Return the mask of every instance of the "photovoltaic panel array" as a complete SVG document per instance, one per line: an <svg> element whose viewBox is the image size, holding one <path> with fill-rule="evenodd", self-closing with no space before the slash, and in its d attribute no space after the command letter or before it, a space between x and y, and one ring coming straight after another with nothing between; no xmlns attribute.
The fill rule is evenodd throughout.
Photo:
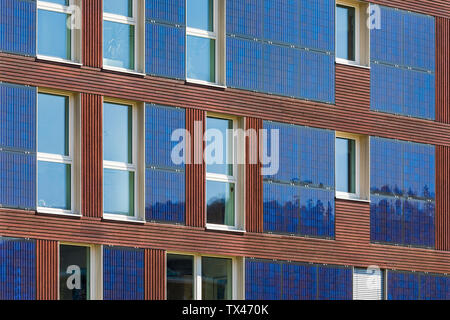
<svg viewBox="0 0 450 320"><path fill-rule="evenodd" d="M185 26L186 22L185 11L185 0L166 1L162 0L146 0L146 7L146 72L147 74L160 76L179 79L185 79L185 42L186 30Z"/></svg>
<svg viewBox="0 0 450 320"><path fill-rule="evenodd" d="M119 247L113 247L105 246L103 249L103 296L104 300L144 300L144 250L140 249Z"/></svg>
<svg viewBox="0 0 450 320"><path fill-rule="evenodd" d="M34 240L21 239L0 237L0 300L36 300L36 244Z"/></svg>
<svg viewBox="0 0 450 320"><path fill-rule="evenodd" d="M146 177L145 181L146 193L146 221L153 221L184 224L185 220L185 139L185 131L186 121L184 109L146 104L146 123L145 127L146 135ZM172 152L177 149L178 145L180 152L173 152L177 159L172 157Z"/></svg>
<svg viewBox="0 0 450 320"><path fill-rule="evenodd" d="M0 51L32 56L36 55L36 0L2 0L0 8Z"/></svg>
<svg viewBox="0 0 450 320"><path fill-rule="evenodd" d="M379 30L375 28L371 30L371 109L378 111L429 119L435 119L435 21L433 17L387 7L380 6L380 15L381 21Z"/></svg>
<svg viewBox="0 0 450 320"><path fill-rule="evenodd" d="M315 237L333 238L335 234L334 227L335 223L334 182L334 131L324 130L280 123L265 121L263 126L267 133L267 138L264 143L265 153L270 157L279 159L278 171L271 175L264 175L263 202L263 221L264 231L273 233L303 235ZM279 147L279 157L274 153Z"/></svg>
<svg viewBox="0 0 450 320"><path fill-rule="evenodd" d="M389 270L388 273L387 292L389 300L450 300L450 278L448 275L440 274L434 274L414 272L398 271L393 271Z"/></svg>
<svg viewBox="0 0 450 320"><path fill-rule="evenodd" d="M290 262L253 259L246 258L246 300L280 300L351 300L353 291L352 280L352 268L340 266L322 265Z"/></svg>
<svg viewBox="0 0 450 320"><path fill-rule="evenodd" d="M371 137L371 240L377 242L433 248L435 244L435 147L430 145L399 141L375 137Z"/></svg>
<svg viewBox="0 0 450 320"><path fill-rule="evenodd" d="M326 102L334 104L334 1L328 0L315 1L297 0L293 1L283 0L246 1L231 0L227 2L227 86L280 95Z"/></svg>
<svg viewBox="0 0 450 320"><path fill-rule="evenodd" d="M30 209L34 209L36 204L36 91L35 87L22 86L4 83L0 83L0 206L12 208Z"/></svg>

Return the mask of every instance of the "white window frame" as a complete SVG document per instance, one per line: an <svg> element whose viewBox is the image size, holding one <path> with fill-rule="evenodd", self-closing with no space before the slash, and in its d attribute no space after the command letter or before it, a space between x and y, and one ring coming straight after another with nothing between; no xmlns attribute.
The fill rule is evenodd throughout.
<svg viewBox="0 0 450 320"><path fill-rule="evenodd" d="M344 1L338 0L336 3L336 7L340 5L348 7L351 7L355 9L355 27L354 25L355 31L355 61L342 58L338 58L336 54L336 62L339 63L353 65L360 65L360 30L361 26L360 21L360 7L359 3L355 2ZM335 32L336 36L336 44L339 40L337 36L337 32ZM336 23L336 30L337 28L337 19L335 19Z"/></svg>
<svg viewBox="0 0 450 320"><path fill-rule="evenodd" d="M142 74L144 71L144 61L143 57L145 50L145 25L143 28L141 21L142 21L142 17L145 13L144 1L132 0L132 17L123 16L121 15L103 12L103 21L106 21L124 24L134 26L134 68L132 69L125 68L106 65L104 56L102 57L103 65L103 69L122 72Z"/></svg>
<svg viewBox="0 0 450 320"><path fill-rule="evenodd" d="M186 68L185 73L187 82L223 87L224 82L224 75L221 73L225 73L224 68L220 68L224 60L224 53L225 41L220 38L224 38L224 21L219 21L220 18L225 16L224 11L223 1L221 0L213 0L213 32L196 28L188 27L186 22L186 37L185 41L186 45L186 53L185 62ZM187 70L188 48L188 42L187 40L188 36L192 36L214 40L215 42L215 64L214 68L215 76L215 81L213 82L196 79L188 77ZM186 15L187 17L188 5L188 0L186 0Z"/></svg>
<svg viewBox="0 0 450 320"><path fill-rule="evenodd" d="M207 181L212 181L226 183L234 183L234 225L232 226L217 224L206 223L206 228L211 229L227 231L244 231L243 213L242 202L239 195L243 189L241 185L242 175L238 163L238 159L242 159L244 144L240 137L237 133L239 129L239 121L237 117L227 115L212 113L207 113L206 120L207 122L209 117L227 120L231 120L233 124L233 135L227 138L231 138L228 142L232 144L232 148L226 148L232 151L232 154L223 156L228 156L227 161L232 161L233 175L231 176L223 174L211 173L207 173L207 164L206 167L205 192L207 193ZM206 222L207 220L207 201L205 201Z"/></svg>
<svg viewBox="0 0 450 320"><path fill-rule="evenodd" d="M167 254L189 256L193 257L193 300L202 300L202 257L211 258L215 258L230 259L232 262L232 270L231 274L232 280L232 300L245 300L245 258L241 257L226 256L220 255L200 254L177 252L167 252L166 257L166 270L167 268ZM165 280L167 289L167 272ZM166 300L167 298L167 290L166 291Z"/></svg>
<svg viewBox="0 0 450 320"><path fill-rule="evenodd" d="M102 104L102 109L105 102L108 103L128 106L132 108L132 162L130 163L112 161L103 159L103 169L109 169L121 171L134 172L134 216L127 216L120 214L115 214L104 211L103 214L103 218L107 220L114 220L136 222L145 222L145 218L141 216L142 208L142 184L144 180L140 166L143 152L142 143L139 138L139 132L142 132L140 123L139 119L143 119L144 117L140 115L138 109L143 109L143 106L138 103L119 99L105 98Z"/></svg>
<svg viewBox="0 0 450 320"><path fill-rule="evenodd" d="M42 10L61 13L71 15L70 20L76 19L75 20L77 25L81 25L81 5L79 0L69 0L69 6L62 5L54 3L41 0L37 0L37 10ZM71 60L50 56L45 55L37 54L37 58L45 60L49 60L59 62L81 65L80 51L81 47L81 37L77 34L77 30L71 28L71 53ZM38 40L39 34L36 37L36 48L38 48ZM38 13L36 19L36 24L38 24ZM75 18L71 17L75 15ZM38 33L38 28L36 28L36 29ZM78 10L75 8L79 8Z"/></svg>
<svg viewBox="0 0 450 320"><path fill-rule="evenodd" d="M71 206L70 210L55 208L43 207L39 207L38 188L39 183L38 178L38 166L36 172L36 179L37 183L36 188L36 194L37 212L40 213L64 215L76 216L80 216L76 209L76 188L77 182L75 179L75 163L74 154L75 140L74 142L75 132L74 128L75 126L75 114L74 109L75 99L73 94L54 90L39 89L37 94L46 94L67 97L69 101L69 128L68 132L69 152L68 156L38 152L36 157L37 165L39 161L57 163L69 165L71 166ZM40 128L36 127L36 137ZM36 116L37 118L39 113L38 111Z"/></svg>
<svg viewBox="0 0 450 320"><path fill-rule="evenodd" d="M99 245L77 243L63 242L58 242L58 281L57 279L58 286L58 300L60 300L60 249L61 245L70 246L85 247L89 248L89 253L90 259L89 263L90 281L90 296L89 300L102 300L103 292L103 274L102 270L103 262L103 246Z"/></svg>

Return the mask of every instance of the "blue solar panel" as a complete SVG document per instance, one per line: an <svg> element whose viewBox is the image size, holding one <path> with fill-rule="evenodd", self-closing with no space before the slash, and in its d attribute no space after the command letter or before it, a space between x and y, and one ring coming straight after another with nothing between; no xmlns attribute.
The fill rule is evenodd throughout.
<svg viewBox="0 0 450 320"><path fill-rule="evenodd" d="M387 278L387 290L388 300L419 300L419 274L415 273L400 272L394 271L389 271Z"/></svg>
<svg viewBox="0 0 450 320"><path fill-rule="evenodd" d="M0 148L19 149L29 151L36 151L36 88L18 85L4 83L0 83Z"/></svg>
<svg viewBox="0 0 450 320"><path fill-rule="evenodd" d="M300 199L299 201L300 192L299 187L286 184L280 184L264 182L263 193L263 224L264 232L285 233L295 234L299 233L300 213Z"/></svg>
<svg viewBox="0 0 450 320"><path fill-rule="evenodd" d="M227 27L226 25L227 34L232 34L250 38L256 38L261 39L263 36L263 1L259 0L258 1L252 0L226 0L226 17ZM228 40L227 45L228 47Z"/></svg>
<svg viewBox="0 0 450 320"><path fill-rule="evenodd" d="M301 212L300 217L300 232L302 235L306 235L314 237L322 237L333 238L335 234L335 197L334 190L331 191L320 189L307 188L301 187L300 194L300 207Z"/></svg>
<svg viewBox="0 0 450 320"><path fill-rule="evenodd" d="M298 0L300 3L300 28L301 46L324 51L334 52L335 44L335 0L318 0L314 1L306 0Z"/></svg>
<svg viewBox="0 0 450 320"><path fill-rule="evenodd" d="M26 209L34 209L36 205L36 154L29 154L5 151L0 151L0 206L4 207Z"/></svg>
<svg viewBox="0 0 450 320"><path fill-rule="evenodd" d="M433 275L427 274L420 274L420 300L450 300L450 277L446 276Z"/></svg>
<svg viewBox="0 0 450 320"><path fill-rule="evenodd" d="M185 8L186 0L169 0L171 1L163 0L145 0L146 10L146 19L152 19L168 23L176 24L181 25L185 25Z"/></svg>
<svg viewBox="0 0 450 320"><path fill-rule="evenodd" d="M434 248L435 244L435 206L434 202L415 200L404 200L404 213L403 217L404 239L403 243L406 245L419 246Z"/></svg>
<svg viewBox="0 0 450 320"><path fill-rule="evenodd" d="M253 260L246 259L245 280L245 292L246 300L277 300L281 299L281 289L282 285L281 280L281 264L276 262Z"/></svg>
<svg viewBox="0 0 450 320"><path fill-rule="evenodd" d="M263 50L263 64L264 68L263 91L269 93L287 96L298 96L300 92L300 56L301 52L299 49L283 46L265 44Z"/></svg>
<svg viewBox="0 0 450 320"><path fill-rule="evenodd" d="M300 45L300 1L282 0L266 0L257 2L264 2L264 40L293 45Z"/></svg>
<svg viewBox="0 0 450 320"><path fill-rule="evenodd" d="M179 79L185 79L185 28L146 22L146 72L147 74L160 76Z"/></svg>
<svg viewBox="0 0 450 320"><path fill-rule="evenodd" d="M403 55L403 63L404 65L427 70L435 70L435 18L430 16L409 12L403 12L403 31L404 39L403 44L404 48Z"/></svg>
<svg viewBox="0 0 450 320"><path fill-rule="evenodd" d="M185 224L185 177L184 172L178 172L153 169L146 169L146 221L156 221Z"/></svg>
<svg viewBox="0 0 450 320"><path fill-rule="evenodd" d="M371 110L397 114L401 114L404 112L403 108L404 100L403 102L404 88L404 76L405 70L397 67L372 63L371 68Z"/></svg>
<svg viewBox="0 0 450 320"><path fill-rule="evenodd" d="M328 103L334 103L335 99L335 56L316 52L301 50L301 66L300 70L301 74L300 83L300 97L311 100L320 101Z"/></svg>
<svg viewBox="0 0 450 320"><path fill-rule="evenodd" d="M319 266L318 275L318 300L353 300L353 288L352 269L349 267L341 267L323 266Z"/></svg>
<svg viewBox="0 0 450 320"><path fill-rule="evenodd" d="M0 237L0 300L36 300L36 244L34 240L7 238Z"/></svg>
<svg viewBox="0 0 450 320"><path fill-rule="evenodd" d="M103 250L103 296L104 300L144 300L144 250L140 249L116 247L109 247L105 246Z"/></svg>
<svg viewBox="0 0 450 320"><path fill-rule="evenodd" d="M398 198L371 195L371 202L370 206L371 212L371 240L376 242L389 243L395 243L399 244L403 243L403 211L402 200Z"/></svg>
<svg viewBox="0 0 450 320"><path fill-rule="evenodd" d="M306 265L292 264L285 263L283 266L283 300L317 300L317 266L313 265Z"/></svg>
<svg viewBox="0 0 450 320"><path fill-rule="evenodd" d="M434 200L435 196L435 146L415 143L402 143L403 149L403 185L404 193L411 197L430 199Z"/></svg>
<svg viewBox="0 0 450 320"><path fill-rule="evenodd" d="M236 38L227 36L227 47L226 51L227 61L226 67L227 81L227 86L237 88L255 91L263 91L263 64L263 42Z"/></svg>
<svg viewBox="0 0 450 320"><path fill-rule="evenodd" d="M335 179L335 135L334 131L305 127L300 127L300 180L302 184L312 185L318 187L326 187L334 189ZM284 153L288 150L284 148L280 148ZM296 164L298 165L298 159L295 159Z"/></svg>
<svg viewBox="0 0 450 320"><path fill-rule="evenodd" d="M2 0L0 15L0 51L4 51L18 54L34 56L36 55L36 0Z"/></svg>
<svg viewBox="0 0 450 320"><path fill-rule="evenodd" d="M435 120L435 75L427 72L408 70L403 70L403 105L402 114L420 118L430 119ZM401 80L399 79L392 79L393 82Z"/></svg>
<svg viewBox="0 0 450 320"><path fill-rule="evenodd" d="M171 168L184 170L185 156L182 152L176 153L177 159L172 159L172 150L178 146L184 151L184 143L180 145L184 138L180 138L178 134L174 137L175 141L172 141L172 135L177 129L185 130L186 125L185 110L171 107L159 106L147 104L146 107L146 123L145 127L146 133L146 164L163 168ZM183 163L178 163L181 159Z"/></svg>

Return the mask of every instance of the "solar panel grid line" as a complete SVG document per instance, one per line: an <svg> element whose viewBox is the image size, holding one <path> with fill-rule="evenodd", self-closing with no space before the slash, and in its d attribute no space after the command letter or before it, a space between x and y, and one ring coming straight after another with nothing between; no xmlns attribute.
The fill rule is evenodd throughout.
<svg viewBox="0 0 450 320"><path fill-rule="evenodd" d="M163 0L146 0L145 3L146 15L146 19L150 19L170 24L179 25L186 25L186 0L173 0L169 1Z"/></svg>

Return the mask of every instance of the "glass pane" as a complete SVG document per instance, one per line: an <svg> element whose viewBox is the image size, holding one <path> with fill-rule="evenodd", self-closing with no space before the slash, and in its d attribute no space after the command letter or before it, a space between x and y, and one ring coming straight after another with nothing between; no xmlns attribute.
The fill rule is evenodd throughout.
<svg viewBox="0 0 450 320"><path fill-rule="evenodd" d="M68 27L67 21L70 21L70 15L63 13L49 11L40 9L38 12L38 32L37 36L38 40L37 47L38 54L43 55L61 58L67 60L71 60L71 31Z"/></svg>
<svg viewBox="0 0 450 320"><path fill-rule="evenodd" d="M71 165L51 162L39 161L38 164L38 207L44 207L71 210Z"/></svg>
<svg viewBox="0 0 450 320"><path fill-rule="evenodd" d="M234 191L235 187L234 183L230 183L213 181L207 180L206 189L207 187L207 223L234 226L235 224L234 209L235 211L235 193Z"/></svg>
<svg viewBox="0 0 450 320"><path fill-rule="evenodd" d="M60 300L89 300L90 296L90 250L88 247L64 245L60 245Z"/></svg>
<svg viewBox="0 0 450 320"><path fill-rule="evenodd" d="M110 21L104 21L103 26L104 30L103 35L104 39L103 46L103 60L105 65L110 66L134 70L135 66L135 35L134 26Z"/></svg>
<svg viewBox="0 0 450 320"><path fill-rule="evenodd" d="M336 9L336 17L337 21L336 24L337 28L336 32L337 42L337 57L353 61L355 60L355 8L346 6L338 5Z"/></svg>
<svg viewBox="0 0 450 320"><path fill-rule="evenodd" d="M105 102L103 109L103 144L104 160L115 161L119 162L132 163L132 107L130 106L108 103Z"/></svg>
<svg viewBox="0 0 450 320"><path fill-rule="evenodd" d="M123 170L104 169L104 186L103 190L104 194L104 212L111 214L117 214L129 216L134 216L134 172L122 171Z"/></svg>
<svg viewBox="0 0 450 320"><path fill-rule="evenodd" d="M67 6L69 6L69 0L45 0L43 1L48 2L62 5Z"/></svg>
<svg viewBox="0 0 450 320"><path fill-rule="evenodd" d="M355 184L356 184L355 169L356 159L355 140L339 138L336 138L336 190L338 191L350 193L355 193L356 189Z"/></svg>
<svg viewBox="0 0 450 320"><path fill-rule="evenodd" d="M202 257L202 300L232 300L232 259L220 258Z"/></svg>
<svg viewBox="0 0 450 320"><path fill-rule="evenodd" d="M207 172L227 175L229 176L233 176L233 121L228 119L224 119L208 117L206 126L207 130L206 136L207 140L206 157L205 159L207 164ZM215 146L219 147L222 144L222 150L215 150L209 149ZM218 132L220 132L222 139L216 142L215 138L219 139ZM222 159L220 159L219 154L222 151ZM211 163L214 161L219 163ZM211 150L211 152L207 151Z"/></svg>
<svg viewBox="0 0 450 320"><path fill-rule="evenodd" d="M62 96L39 93L38 98L38 152L65 155L69 155L69 98L66 96Z"/></svg>
<svg viewBox="0 0 450 320"><path fill-rule="evenodd" d="M194 288L194 257L192 256L185 255L167 254L167 300L193 300Z"/></svg>
<svg viewBox="0 0 450 320"><path fill-rule="evenodd" d="M215 40L204 38L192 36L187 36L187 77L191 79L201 80L209 82L215 82Z"/></svg>
<svg viewBox="0 0 450 320"><path fill-rule="evenodd" d="M133 16L133 1L131 0L104 0L103 3L103 9L105 13L110 13L124 16L131 17Z"/></svg>
<svg viewBox="0 0 450 320"><path fill-rule="evenodd" d="M214 0L187 0L187 26L193 28L214 32L213 23L213 14L214 10L213 5Z"/></svg>

